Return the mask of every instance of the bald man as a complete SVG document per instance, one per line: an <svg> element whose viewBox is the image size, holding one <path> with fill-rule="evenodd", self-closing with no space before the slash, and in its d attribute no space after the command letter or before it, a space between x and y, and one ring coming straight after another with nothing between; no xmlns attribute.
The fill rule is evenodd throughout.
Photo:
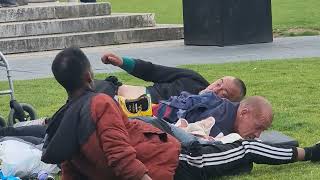
<svg viewBox="0 0 320 180"><path fill-rule="evenodd" d="M189 123L193 123L202 120L211 116L215 118L215 123L210 132L210 136L215 137L219 137L227 135L231 133L237 133L242 137L252 139L259 137L262 131L266 130L271 125L273 117L272 112L272 107L268 100L260 96L254 96L246 98L239 103L232 102L225 98L221 98L214 93L210 92L206 92L199 95L193 95L183 91L179 96L175 96L166 101L162 101L154 110L154 115L171 123L176 123L181 118L186 119Z"/></svg>
<svg viewBox="0 0 320 180"><path fill-rule="evenodd" d="M178 96L182 91L186 91L192 94L196 94L209 91L215 93L220 97L230 99L228 100L239 102L246 95L246 87L243 81L237 78L230 76L223 77L210 84L209 82L196 72L191 70L180 68L168 67L155 64L141 60L125 57L120 57L111 53L105 53L101 59L104 64L111 64L119 67L136 77L149 82L153 82L154 84L146 87L142 86L138 86L126 85L118 82L116 78L107 78L107 81L96 81L96 87L97 91L113 95L119 95L129 99L136 98L144 94L150 94L152 102L156 104L161 100L166 100L170 98L170 96Z"/></svg>
<svg viewBox="0 0 320 180"><path fill-rule="evenodd" d="M234 132L238 133L240 136L251 139L258 138L262 132L270 127L272 123L273 117L272 107L270 103L264 98L260 96L253 96L245 99L241 101L239 106L237 110L236 118L234 122Z"/></svg>

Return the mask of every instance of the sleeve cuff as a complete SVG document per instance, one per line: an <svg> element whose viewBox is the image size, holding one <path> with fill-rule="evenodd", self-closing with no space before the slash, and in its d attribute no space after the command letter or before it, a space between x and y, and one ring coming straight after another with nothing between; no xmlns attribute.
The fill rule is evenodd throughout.
<svg viewBox="0 0 320 180"><path fill-rule="evenodd" d="M130 164L130 167L134 168L134 171L130 171L132 172L129 174L127 174L122 178L127 179L141 179L144 175L148 173L148 171L144 164L141 161L137 160L133 160L135 161Z"/></svg>
<svg viewBox="0 0 320 180"><path fill-rule="evenodd" d="M126 57L122 57L123 61L122 67L121 65L120 68L121 68L129 73L133 72L135 65L135 60L132 58Z"/></svg>

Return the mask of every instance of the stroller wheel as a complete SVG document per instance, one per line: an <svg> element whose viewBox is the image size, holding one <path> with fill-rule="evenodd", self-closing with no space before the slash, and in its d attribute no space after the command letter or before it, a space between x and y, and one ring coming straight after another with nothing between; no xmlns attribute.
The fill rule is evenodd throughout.
<svg viewBox="0 0 320 180"><path fill-rule="evenodd" d="M21 106L25 114L25 117L23 119L24 121L35 120L37 117L36 113L34 109L31 105L23 103L20 103ZM13 126L15 123L20 122L18 115L18 113L16 113L15 109L11 109L8 120L8 126Z"/></svg>
<svg viewBox="0 0 320 180"><path fill-rule="evenodd" d="M6 122L5 119L0 116L0 127L5 127L6 126Z"/></svg>

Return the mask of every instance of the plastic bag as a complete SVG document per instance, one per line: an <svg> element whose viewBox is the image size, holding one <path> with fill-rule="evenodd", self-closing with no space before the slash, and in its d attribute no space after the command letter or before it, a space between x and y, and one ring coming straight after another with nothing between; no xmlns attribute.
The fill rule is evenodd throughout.
<svg viewBox="0 0 320 180"><path fill-rule="evenodd" d="M0 179L3 180L22 180L18 177L8 176L7 177L3 175L3 174L0 170Z"/></svg>
<svg viewBox="0 0 320 180"><path fill-rule="evenodd" d="M0 142L0 157L1 163L0 168L4 176L16 176L21 178L30 176L44 171L50 174L55 174L59 172L59 168L55 165L43 163L41 160L42 150L38 149L33 145L26 142L14 139L9 139L3 140L4 140Z"/></svg>

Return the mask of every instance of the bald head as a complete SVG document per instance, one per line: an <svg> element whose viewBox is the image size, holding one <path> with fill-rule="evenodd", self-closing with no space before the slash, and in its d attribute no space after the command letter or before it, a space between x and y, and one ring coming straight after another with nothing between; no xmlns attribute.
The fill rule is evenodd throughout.
<svg viewBox="0 0 320 180"><path fill-rule="evenodd" d="M241 101L240 105L246 106L251 108L252 109L254 114L256 117L265 116L265 120L272 121L273 114L272 113L272 106L268 100L261 96L252 96L247 98L242 101Z"/></svg>
<svg viewBox="0 0 320 180"><path fill-rule="evenodd" d="M242 137L247 138L255 138L260 136L261 132L267 129L271 125L273 117L272 108L272 106L268 100L263 97L259 96L251 96L241 101L238 109L237 116L235 124L235 131L239 133Z"/></svg>

